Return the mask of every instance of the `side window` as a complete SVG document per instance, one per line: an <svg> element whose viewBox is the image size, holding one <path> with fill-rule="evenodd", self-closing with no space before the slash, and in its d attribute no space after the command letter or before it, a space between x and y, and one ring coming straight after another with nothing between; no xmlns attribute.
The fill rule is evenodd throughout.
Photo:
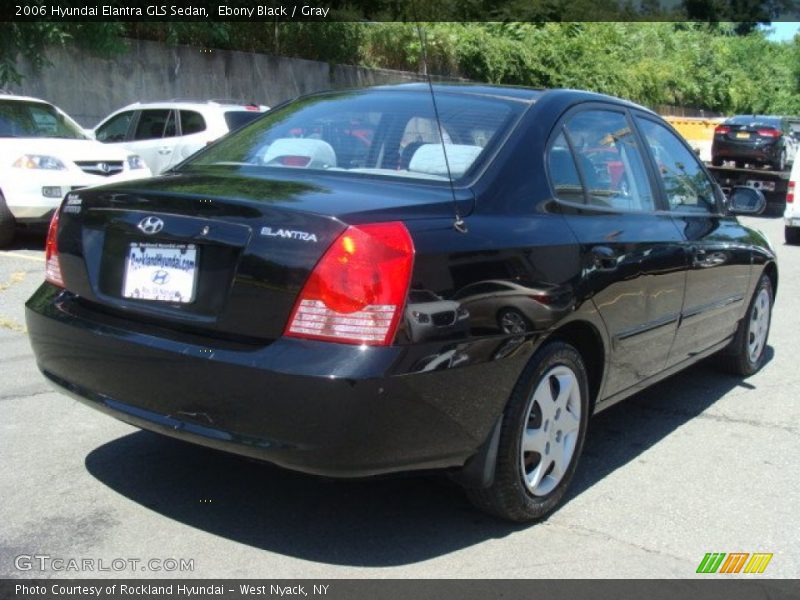
<svg viewBox="0 0 800 600"><path fill-rule="evenodd" d="M566 125L567 134L575 151L577 164L587 188L588 203L595 206L634 211L651 211L655 209L654 197L644 165L640 148L624 114L605 110L588 110L579 113L569 119Z"/></svg>
<svg viewBox="0 0 800 600"><path fill-rule="evenodd" d="M556 196L561 199L572 202L584 204L584 192L575 162L563 133L557 137L550 150L547 158L550 177Z"/></svg>
<svg viewBox="0 0 800 600"><path fill-rule="evenodd" d="M652 152L658 174L662 182L670 210L709 213L716 212L714 187L694 154L686 148L676 136L664 126L651 120L637 117L637 121Z"/></svg>
<svg viewBox="0 0 800 600"><path fill-rule="evenodd" d="M134 140L143 140L160 138L164 136L166 126L172 111L166 109L162 110L143 110L136 128L134 136Z"/></svg>
<svg viewBox="0 0 800 600"><path fill-rule="evenodd" d="M96 130L96 139L101 142L110 143L124 141L131 121L133 116L133 111L127 111L117 115L109 120Z"/></svg>
<svg viewBox="0 0 800 600"><path fill-rule="evenodd" d="M177 134L176 118L175 111L170 111L164 130L163 137L175 137Z"/></svg>
<svg viewBox="0 0 800 600"><path fill-rule="evenodd" d="M190 135L202 132L206 129L206 124L202 115L198 112L186 110L180 110L180 119L182 135Z"/></svg>

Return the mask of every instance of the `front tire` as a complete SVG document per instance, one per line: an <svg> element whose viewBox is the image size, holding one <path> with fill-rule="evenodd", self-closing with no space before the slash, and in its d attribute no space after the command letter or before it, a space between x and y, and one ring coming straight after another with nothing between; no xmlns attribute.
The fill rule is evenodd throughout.
<svg viewBox="0 0 800 600"><path fill-rule="evenodd" d="M563 342L549 342L536 352L525 369L513 391L503 415L494 479L489 488L467 490L470 499L479 509L501 518L518 522L528 522L543 519L556 509L573 478L585 439L589 414L588 376L581 356L573 346Z"/></svg>
<svg viewBox="0 0 800 600"><path fill-rule="evenodd" d="M791 245L795 245L800 244L800 228L794 227L785 227L785 243Z"/></svg>
<svg viewBox="0 0 800 600"><path fill-rule="evenodd" d="M6 204L4 196L0 192L0 248L10 245L13 240L15 231L15 219Z"/></svg>
<svg viewBox="0 0 800 600"><path fill-rule="evenodd" d="M723 366L734 375L745 377L752 375L761 369L766 359L766 351L770 325L773 300L773 292L771 280L766 274L762 274L744 318L740 322L736 333L724 357Z"/></svg>

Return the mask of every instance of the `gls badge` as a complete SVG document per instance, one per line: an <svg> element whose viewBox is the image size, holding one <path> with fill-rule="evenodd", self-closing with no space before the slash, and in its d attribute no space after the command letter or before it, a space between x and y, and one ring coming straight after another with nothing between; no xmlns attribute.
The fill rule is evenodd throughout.
<svg viewBox="0 0 800 600"><path fill-rule="evenodd" d="M271 237L280 237L286 239L298 240L317 243L318 240L315 234L302 231L282 229L273 230L271 227L265 227L260 230L261 235Z"/></svg>

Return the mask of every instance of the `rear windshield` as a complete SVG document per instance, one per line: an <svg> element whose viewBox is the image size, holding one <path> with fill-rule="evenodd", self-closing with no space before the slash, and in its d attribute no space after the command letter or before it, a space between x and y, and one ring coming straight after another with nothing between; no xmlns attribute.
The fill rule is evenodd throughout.
<svg viewBox="0 0 800 600"><path fill-rule="evenodd" d="M449 172L454 180L461 178L489 152L510 128L525 106L522 102L457 94L437 93L436 100L441 126L437 124L432 100L429 93L370 90L362 92L347 92L303 98L268 113L261 119L229 136L185 163L180 170L213 165L230 169L246 168L275 169L302 169L363 175L375 175L447 181Z"/></svg>
<svg viewBox="0 0 800 600"><path fill-rule="evenodd" d="M233 110L224 112L224 118L229 130L232 131L237 129L249 123L262 115L262 112L255 110Z"/></svg>
<svg viewBox="0 0 800 600"><path fill-rule="evenodd" d="M86 139L86 137L78 127L54 107L48 104L37 102L15 101L0 101L0 137L8 137Z"/></svg>
<svg viewBox="0 0 800 600"><path fill-rule="evenodd" d="M743 115L729 118L726 122L728 124L748 126L765 126L780 129L781 125L781 121L780 117L776 117L755 115Z"/></svg>

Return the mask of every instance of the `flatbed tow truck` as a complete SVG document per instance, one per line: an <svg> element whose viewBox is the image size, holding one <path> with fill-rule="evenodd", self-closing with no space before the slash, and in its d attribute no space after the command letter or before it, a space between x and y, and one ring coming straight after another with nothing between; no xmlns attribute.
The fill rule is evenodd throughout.
<svg viewBox="0 0 800 600"><path fill-rule="evenodd" d="M790 175L790 171L774 171L763 168L738 168L723 166L715 167L707 162L706 166L715 178L727 197L734 186L745 186L760 190L764 195L767 204L762 214L774 216L783 214Z"/></svg>

